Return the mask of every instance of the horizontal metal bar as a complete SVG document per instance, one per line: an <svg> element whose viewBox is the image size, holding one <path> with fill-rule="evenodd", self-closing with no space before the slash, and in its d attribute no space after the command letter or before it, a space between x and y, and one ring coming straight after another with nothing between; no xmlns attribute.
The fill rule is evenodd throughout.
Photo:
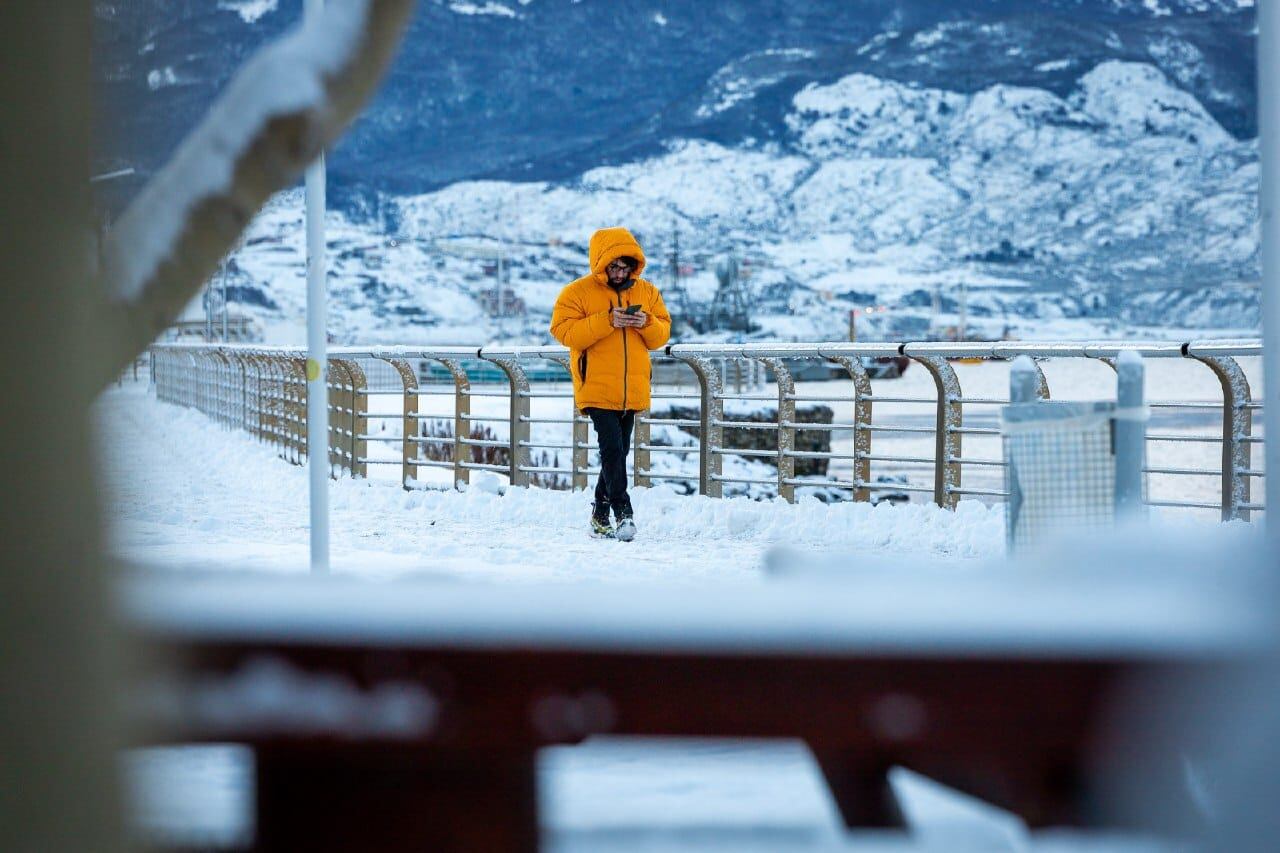
<svg viewBox="0 0 1280 853"><path fill-rule="evenodd" d="M527 473L541 473L562 474L570 476L574 473L573 469L569 468L543 467L539 466L518 466L519 471Z"/></svg>
<svg viewBox="0 0 1280 853"><path fill-rule="evenodd" d="M502 465L485 463L463 462L458 464L459 467L476 470L485 470L503 473L508 473L511 468L507 465Z"/></svg>
<svg viewBox="0 0 1280 853"><path fill-rule="evenodd" d="M949 494L966 495L975 495L1008 498L1009 492L998 490L976 489L970 488L948 487L947 490Z"/></svg>
<svg viewBox="0 0 1280 853"><path fill-rule="evenodd" d="M1149 499L1144 502L1151 506L1158 506L1222 510L1221 503L1196 502L1152 499Z"/></svg>
<svg viewBox="0 0 1280 853"><path fill-rule="evenodd" d="M435 444L446 444L451 445L456 442L456 438L451 436L447 437L437 436L412 436L407 439L412 443Z"/></svg>
<svg viewBox="0 0 1280 853"><path fill-rule="evenodd" d="M778 457L778 451L774 450L750 449L726 448L717 448L710 449L713 454L726 455L733 455L747 457Z"/></svg>
<svg viewBox="0 0 1280 853"><path fill-rule="evenodd" d="M801 486L827 487L849 489L856 489L860 486L855 482L851 481L831 480L820 480L809 478L787 478L783 480L784 485Z"/></svg>
<svg viewBox="0 0 1280 853"><path fill-rule="evenodd" d="M880 395L873 394L864 396L860 398L867 401L876 402L907 403L921 403L936 404L936 398L901 397Z"/></svg>
<svg viewBox="0 0 1280 853"><path fill-rule="evenodd" d="M539 392L532 390L518 392L518 396L529 398L543 398L547 399L554 398L571 398L574 396L572 391L563 392L555 391Z"/></svg>
<svg viewBox="0 0 1280 853"><path fill-rule="evenodd" d="M1153 408L1178 408L1211 409L1221 409L1223 406L1223 401L1147 401L1146 406Z"/></svg>
<svg viewBox="0 0 1280 853"><path fill-rule="evenodd" d="M1222 439L1221 436L1186 435L1147 433L1146 437L1146 441L1192 442L1215 443L1221 443Z"/></svg>
<svg viewBox="0 0 1280 853"><path fill-rule="evenodd" d="M777 423L741 421L713 420L712 425L724 428L757 429L768 430L775 430L780 428Z"/></svg>
<svg viewBox="0 0 1280 853"><path fill-rule="evenodd" d="M1002 434L999 428L981 427L967 427L961 426L952 428L951 429L952 432L963 434L982 435L991 435L998 436Z"/></svg>
<svg viewBox="0 0 1280 853"><path fill-rule="evenodd" d="M457 392L465 396L476 397L491 397L510 398L510 392L486 391L479 391L471 389L463 389Z"/></svg>
<svg viewBox="0 0 1280 853"><path fill-rule="evenodd" d="M641 444L636 449L648 452L689 453L700 453L700 448L696 446L674 447L676 446Z"/></svg>
<svg viewBox="0 0 1280 853"><path fill-rule="evenodd" d="M357 440L370 441L399 443L403 441L403 437L398 437L380 436L368 434L363 434L356 436Z"/></svg>
<svg viewBox="0 0 1280 853"><path fill-rule="evenodd" d="M960 457L950 457L948 463L957 463L963 465L976 465L983 466L1004 467L1008 464L1002 460L976 459L971 459Z"/></svg>
<svg viewBox="0 0 1280 853"><path fill-rule="evenodd" d="M778 482L776 478L771 479L751 478L735 478L717 474L713 474L711 478L717 481L724 482L747 484L772 485L777 485Z"/></svg>
<svg viewBox="0 0 1280 853"><path fill-rule="evenodd" d="M701 421L689 419L671 419L642 417L638 420L643 423L674 426L701 427Z"/></svg>
<svg viewBox="0 0 1280 853"><path fill-rule="evenodd" d="M663 474L647 469L642 469L634 473L650 479L669 480L694 481L699 480L699 474L696 472L686 474L676 473Z"/></svg>
<svg viewBox="0 0 1280 853"><path fill-rule="evenodd" d="M852 430L856 427L854 424L840 423L823 423L819 422L805 423L787 421L783 423L784 427L796 429L800 429L812 431L831 431Z"/></svg>
<svg viewBox="0 0 1280 853"><path fill-rule="evenodd" d="M1173 475L1206 476L1221 477L1221 469L1203 469L1168 467L1152 467L1143 467L1143 473L1154 474Z"/></svg>
<svg viewBox="0 0 1280 853"><path fill-rule="evenodd" d="M1011 401L1006 399L996 398L967 397L962 396L954 398L955 402L970 404L985 405L1008 405Z"/></svg>
<svg viewBox="0 0 1280 853"><path fill-rule="evenodd" d="M1254 511L1266 511L1265 505L1261 503L1246 502L1238 504L1238 509Z"/></svg>
<svg viewBox="0 0 1280 853"><path fill-rule="evenodd" d="M559 449L570 450L574 449L574 445L570 443L539 443L531 441L521 441L517 443L520 447L544 449Z"/></svg>
<svg viewBox="0 0 1280 853"><path fill-rule="evenodd" d="M934 465L934 460L932 456L891 456L886 453L878 453L874 456L869 453L862 458L875 462L901 462L901 464L916 465Z"/></svg>
<svg viewBox="0 0 1280 853"><path fill-rule="evenodd" d="M937 430L933 427L922 427L892 426L878 425L873 424L869 425L857 425L859 430L871 432L897 432L904 433L935 434Z"/></svg>
<svg viewBox="0 0 1280 853"><path fill-rule="evenodd" d="M847 402L853 399L852 395L818 395L786 394L783 399L798 402ZM767 399L775 400L778 398L774 395ZM864 400L870 399L869 395L860 398Z"/></svg>
<svg viewBox="0 0 1280 853"><path fill-rule="evenodd" d="M361 458L355 461L360 464L375 464L398 465L402 464L402 460L398 459L385 459Z"/></svg>
<svg viewBox="0 0 1280 853"><path fill-rule="evenodd" d="M1256 469L1239 469L1236 473L1241 476L1254 477L1265 477L1266 475L1264 470Z"/></svg>
<svg viewBox="0 0 1280 853"><path fill-rule="evenodd" d="M896 483L888 484L877 484L873 482L865 484L866 488L872 491L900 491L914 493L933 494L935 490L933 486L914 486L907 484L900 484Z"/></svg>
<svg viewBox="0 0 1280 853"><path fill-rule="evenodd" d="M831 451L801 451L791 450L783 455L789 458L808 459L838 459L849 458L848 454L829 452Z"/></svg>
<svg viewBox="0 0 1280 853"><path fill-rule="evenodd" d="M455 463L451 461L439 460L431 460L415 459L413 460L406 460L405 464L418 467L432 467L451 468L455 467Z"/></svg>
<svg viewBox="0 0 1280 853"><path fill-rule="evenodd" d="M458 443L470 446L486 447L509 448L511 443L505 440L495 439L483 439L461 438Z"/></svg>
<svg viewBox="0 0 1280 853"><path fill-rule="evenodd" d="M898 462L917 463L933 465L936 460L932 457L904 456L897 456L881 454L863 454L861 458L871 461Z"/></svg>

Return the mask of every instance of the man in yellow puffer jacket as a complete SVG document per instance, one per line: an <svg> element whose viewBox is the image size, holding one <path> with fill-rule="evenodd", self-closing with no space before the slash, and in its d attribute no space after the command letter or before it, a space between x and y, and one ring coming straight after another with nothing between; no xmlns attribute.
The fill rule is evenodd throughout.
<svg viewBox="0 0 1280 853"><path fill-rule="evenodd" d="M589 244L590 273L566 286L557 299L551 319L550 333L570 350L575 406L592 419L600 447L601 471L596 487L591 526L593 536L632 540L637 532L627 488L626 462L636 413L650 408L651 374L649 351L664 347L670 336L671 318L655 285L638 277L646 265L643 250L627 228L604 228L594 233ZM610 508L619 523L616 529L610 524Z"/></svg>

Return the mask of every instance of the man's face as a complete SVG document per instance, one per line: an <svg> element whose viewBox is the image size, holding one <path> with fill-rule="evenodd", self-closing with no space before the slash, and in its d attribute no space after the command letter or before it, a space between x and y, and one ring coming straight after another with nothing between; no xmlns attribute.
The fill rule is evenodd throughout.
<svg viewBox="0 0 1280 853"><path fill-rule="evenodd" d="M631 274L632 266L621 258L610 263L606 268L606 273L611 284L618 285L625 283Z"/></svg>

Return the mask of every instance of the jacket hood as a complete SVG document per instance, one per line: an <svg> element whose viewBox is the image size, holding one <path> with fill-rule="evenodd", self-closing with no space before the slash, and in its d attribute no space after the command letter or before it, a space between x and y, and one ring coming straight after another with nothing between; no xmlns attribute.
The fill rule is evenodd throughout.
<svg viewBox="0 0 1280 853"><path fill-rule="evenodd" d="M591 270L597 281L607 283L607 275L605 271L608 265L620 257L631 257L637 259L638 265L632 274L638 277L645 267L646 260L642 249L634 237L626 228L613 227L598 230L592 235L589 245L589 261Z"/></svg>

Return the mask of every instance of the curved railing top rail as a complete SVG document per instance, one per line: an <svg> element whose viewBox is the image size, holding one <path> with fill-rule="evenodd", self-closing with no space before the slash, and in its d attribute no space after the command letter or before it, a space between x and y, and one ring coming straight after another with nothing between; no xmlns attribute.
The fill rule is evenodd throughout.
<svg viewBox="0 0 1280 853"><path fill-rule="evenodd" d="M427 347L392 345L374 345L372 346L343 346L329 347L328 352L331 357L350 358L477 358L481 353L481 348L476 346L431 346Z"/></svg>
<svg viewBox="0 0 1280 853"><path fill-rule="evenodd" d="M1135 352L1145 357L1244 357L1262 355L1262 342L1258 339L1210 339L1179 342L1121 341L1043 342L879 342L861 343L839 342L697 344L673 344L665 348L665 354L675 357L807 358L833 356L929 356L947 358L976 358L1007 359L1026 354L1034 358L1071 357L1101 358L1116 357L1122 352ZM366 345L330 347L329 356L343 358L398 358L413 357L543 359L564 357L569 350L558 345L431 346ZM253 354L279 354L305 356L305 347L225 343L161 343L153 345L156 349L172 351L194 351L215 348L226 351Z"/></svg>

